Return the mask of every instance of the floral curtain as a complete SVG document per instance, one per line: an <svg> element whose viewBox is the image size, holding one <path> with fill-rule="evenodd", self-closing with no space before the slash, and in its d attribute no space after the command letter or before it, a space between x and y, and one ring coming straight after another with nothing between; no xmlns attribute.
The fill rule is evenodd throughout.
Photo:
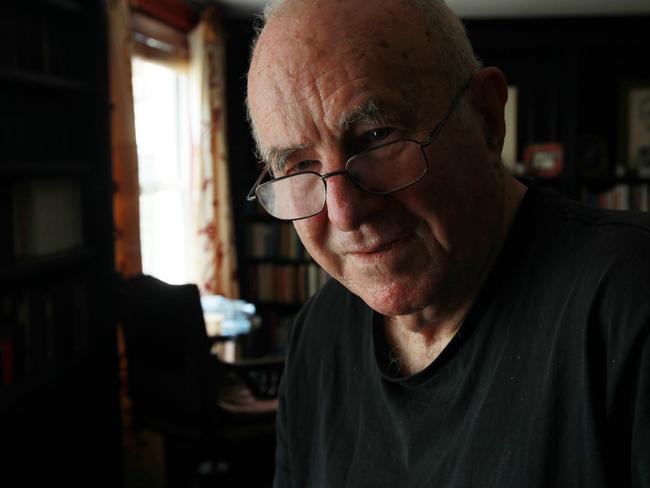
<svg viewBox="0 0 650 488"><path fill-rule="evenodd" d="M112 149L114 193L113 202L115 233L115 260L116 270L124 277L140 273L142 268L140 248L138 171L131 70L132 38L128 0L107 0L108 20L111 112Z"/></svg>
<svg viewBox="0 0 650 488"><path fill-rule="evenodd" d="M237 261L231 203L226 134L225 70L225 48L220 19L215 8L208 8L203 12L200 22L188 37L190 54L189 73L189 84L192 137L192 199L197 237L195 259L196 281L202 292L223 295L230 298L239 298L239 288L236 265Z"/></svg>

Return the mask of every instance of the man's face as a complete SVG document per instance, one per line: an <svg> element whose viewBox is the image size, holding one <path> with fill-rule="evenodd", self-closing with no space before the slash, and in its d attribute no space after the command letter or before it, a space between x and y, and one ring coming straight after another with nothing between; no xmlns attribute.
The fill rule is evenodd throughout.
<svg viewBox="0 0 650 488"><path fill-rule="evenodd" d="M348 157L379 143L400 138L423 140L447 109L458 86L448 87L441 74L444 64L429 57L429 43L436 41L419 15L398 2L388 7L375 0L356 7L354 2L339 2L336 11L331 3L270 20L257 46L249 75L249 99L252 118L263 150L287 154L287 168L309 160L308 167L322 174L343 169ZM405 315L430 305L443 304L461 288L468 269L478 266L493 236L494 218L493 201L499 156L488 151L479 119L473 118L462 126L452 118L433 144L425 148L430 167L423 180L404 190L385 196L372 195L356 187L345 175L328 178L326 207L319 215L295 222L295 228L308 251L321 266L374 309L387 315ZM380 109L380 120L353 119L340 123L357 108L371 102Z"/></svg>

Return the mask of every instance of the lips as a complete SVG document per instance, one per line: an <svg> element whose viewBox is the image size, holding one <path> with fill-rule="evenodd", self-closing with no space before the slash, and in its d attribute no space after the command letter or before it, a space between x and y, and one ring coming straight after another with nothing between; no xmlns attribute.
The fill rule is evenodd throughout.
<svg viewBox="0 0 650 488"><path fill-rule="evenodd" d="M355 248L345 253L346 254L361 256L369 256L389 251L397 245L407 240L407 236L401 236L389 239L385 239L378 243L366 246Z"/></svg>

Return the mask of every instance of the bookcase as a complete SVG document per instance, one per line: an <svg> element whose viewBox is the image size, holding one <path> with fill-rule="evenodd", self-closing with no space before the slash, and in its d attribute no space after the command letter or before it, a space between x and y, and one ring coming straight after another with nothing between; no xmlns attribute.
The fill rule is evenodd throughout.
<svg viewBox="0 0 650 488"><path fill-rule="evenodd" d="M120 425L116 341L112 307L113 253L112 197L105 4L100 0L42 0L31 2L2 2L0 9L0 294L0 483L3 487L48 485L118 487L122 485Z"/></svg>
<svg viewBox="0 0 650 488"><path fill-rule="evenodd" d="M292 225L286 222L275 222L263 221L247 216L245 246L245 257L249 264L248 289L251 298L264 303L279 303L283 304L302 303L319 289L327 278L326 274L309 256L302 245Z"/></svg>
<svg viewBox="0 0 650 488"><path fill-rule="evenodd" d="M328 278L326 274L305 251L291 223L276 220L267 215L256 202L246 202L245 197L262 169L257 162L254 152L255 147L246 117L245 98L250 43L254 35L253 22L248 18L231 18L225 23L227 76L226 87L228 118L228 140L231 169L232 204L237 242L239 279L242 298L254 303L262 320L262 327L248 348L255 354L283 354L291 324L300 307Z"/></svg>
<svg viewBox="0 0 650 488"><path fill-rule="evenodd" d="M650 178L635 173L634 164L626 153L624 88L630 84L639 83L650 87L650 38L642 34L650 29L650 15L622 17L545 18L469 20L465 23L471 40L483 64L500 67L507 75L509 83L518 87L518 123L517 140L520 159L527 144L559 142L564 148L564 167L559 177L540 180L543 184L553 187L568 196L594 205L624 209L647 210L648 193Z"/></svg>
<svg viewBox="0 0 650 488"><path fill-rule="evenodd" d="M275 220L262 214L261 208L248 205L241 216L244 239L239 248L245 268L241 275L242 287L246 299L256 304L266 329L259 344L253 347L266 353L281 354L285 351L291 323L300 306L323 285L329 276L307 253L291 223Z"/></svg>

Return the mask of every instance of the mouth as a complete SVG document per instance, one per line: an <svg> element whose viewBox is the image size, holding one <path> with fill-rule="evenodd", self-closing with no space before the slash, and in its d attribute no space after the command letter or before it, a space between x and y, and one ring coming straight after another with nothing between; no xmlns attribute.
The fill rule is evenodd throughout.
<svg viewBox="0 0 650 488"><path fill-rule="evenodd" d="M389 240L370 246L352 250L346 253L347 254L353 257L365 260L380 258L386 255L388 255L401 249L406 244L409 239L409 236L401 236L394 239Z"/></svg>

